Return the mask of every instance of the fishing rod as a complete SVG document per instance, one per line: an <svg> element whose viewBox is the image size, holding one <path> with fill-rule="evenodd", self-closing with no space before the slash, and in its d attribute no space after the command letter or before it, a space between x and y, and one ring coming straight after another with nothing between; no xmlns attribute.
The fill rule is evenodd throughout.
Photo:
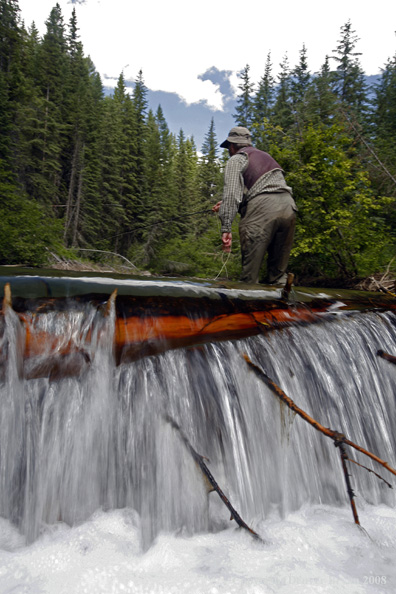
<svg viewBox="0 0 396 594"><path fill-rule="evenodd" d="M176 220L183 219L187 217L191 217L200 214L206 214L213 213L212 207L209 209L205 209L188 213L183 213L183 215L171 217L170 218L161 220L153 223L139 224L136 225L127 231L110 236L105 239L111 239L125 235L133 232L134 230L144 228L151 227L168 223Z"/></svg>

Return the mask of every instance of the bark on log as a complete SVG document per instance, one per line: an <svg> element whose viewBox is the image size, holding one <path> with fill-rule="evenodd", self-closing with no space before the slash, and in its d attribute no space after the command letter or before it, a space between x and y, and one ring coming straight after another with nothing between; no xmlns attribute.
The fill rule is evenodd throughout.
<svg viewBox="0 0 396 594"><path fill-rule="evenodd" d="M176 348L193 346L211 342L245 338L299 324L310 324L333 319L335 312L383 310L396 310L396 300L381 294L373 295L346 293L342 302L338 293L319 297L304 290L293 289L293 296L297 303L292 305L287 302L290 286L283 291L279 290L266 291L225 288L215 285L209 289L187 284L180 289L174 285L168 290L176 295L167 293L160 283L144 286L140 283L126 288L121 282L115 290L115 283L107 285L98 282L86 283L79 279L32 279L35 288L32 294L36 294L38 290L47 293L83 290L86 286L100 290L105 286L109 293L94 292L66 297L51 297L27 298L11 295L9 283L4 284L5 295L0 316L0 334L6 308L11 307L18 316L25 333L22 357L29 368L25 377L42 377L48 367L39 362L35 370L33 362L46 354L57 354L61 359L69 355L78 355L68 359L68 375L72 373L74 359L76 366L76 375L82 373L87 358L79 356L83 352L88 356L92 335L92 328L82 340L70 340L67 344L63 338L35 328L34 319L48 312L63 314L71 309L83 308L89 303L101 310L106 309L111 301L115 307L114 352L117 365ZM22 287L25 294L29 292L30 283L22 278ZM21 294L21 286L16 283L16 292ZM137 294L121 294L127 290ZM60 377L58 370L52 377ZM158 294L146 294L150 290Z"/></svg>

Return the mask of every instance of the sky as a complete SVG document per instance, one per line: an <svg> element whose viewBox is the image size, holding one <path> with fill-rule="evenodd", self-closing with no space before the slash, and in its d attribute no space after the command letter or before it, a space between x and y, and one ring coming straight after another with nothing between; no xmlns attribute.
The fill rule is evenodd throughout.
<svg viewBox="0 0 396 594"><path fill-rule="evenodd" d="M240 0L201 0L197 2L182 0L148 0L141 2L130 0L58 0L66 24L75 6L81 41L86 55L90 55L105 86L113 87L122 71L126 80L133 81L141 68L146 86L152 91L175 94L187 115L186 108L196 105L205 106L208 117L211 111L218 119L229 110L230 100L236 93L239 82L238 74L248 63L252 82L257 83L263 75L267 56L270 51L274 76L279 72L279 64L287 53L291 68L298 64L300 52L304 44L307 50L308 65L311 72L318 71L326 58L337 46L342 27L349 19L360 40L356 48L361 53L360 60L363 69L367 75L377 74L389 58L396 54L396 0L377 0L375 5L357 0L336 0L326 3L315 0L286 0L270 5L262 0L253 0L243 5ZM57 0L18 0L26 27L34 21L41 34L45 33L45 22ZM232 121L225 118L227 126Z"/></svg>

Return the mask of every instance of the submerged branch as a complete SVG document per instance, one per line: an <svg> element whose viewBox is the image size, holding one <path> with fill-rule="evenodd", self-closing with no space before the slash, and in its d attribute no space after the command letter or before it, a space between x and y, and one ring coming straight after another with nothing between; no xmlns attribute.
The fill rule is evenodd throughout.
<svg viewBox="0 0 396 594"><path fill-rule="evenodd" d="M360 526L360 522L358 516L354 499L355 495L351 485L350 478L346 464L346 460L349 460L345 449L344 440L343 439L334 442L335 446L340 449L341 462L344 474L347 490L348 495L355 523Z"/></svg>
<svg viewBox="0 0 396 594"><path fill-rule="evenodd" d="M295 404L293 400L286 395L276 383L267 376L263 370L253 363L246 354L243 357L248 365L263 382L276 394L278 398L284 402L297 414L319 431L334 440L338 441L342 440L346 444L369 457L381 465L394 475L396 475L396 470L390 466L387 462L355 443L346 438L343 434L329 428L323 426Z"/></svg>
<svg viewBox="0 0 396 594"><path fill-rule="evenodd" d="M352 459L348 457L346 459L350 462L355 464L360 467L366 470L371 473L372 473L379 479L386 483L386 484L389 488L393 489L393 486L380 475L378 474L374 471Z"/></svg>
<svg viewBox="0 0 396 594"><path fill-rule="evenodd" d="M261 541L261 537L244 522L223 492L217 483L204 461L205 459L202 455L198 454L180 427L173 418L167 415L163 418L171 427L177 431L181 439L195 461L198 465L204 477L206 483L209 483L211 490L216 491L223 502L231 513L231 519L234 519L238 525L246 530L256 538Z"/></svg>
<svg viewBox="0 0 396 594"><path fill-rule="evenodd" d="M386 360L394 364L396 364L396 357L387 353L380 349L380 350L377 351L377 355Z"/></svg>

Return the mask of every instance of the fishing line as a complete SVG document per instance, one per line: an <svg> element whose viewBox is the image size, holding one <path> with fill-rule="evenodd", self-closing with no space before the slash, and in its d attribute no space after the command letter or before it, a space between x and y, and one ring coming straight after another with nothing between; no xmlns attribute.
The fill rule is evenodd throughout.
<svg viewBox="0 0 396 594"><path fill-rule="evenodd" d="M225 255L223 251L222 257L223 263L221 268L219 272L214 278L213 280L217 280L225 267L225 271L226 277L228 280L228 272L226 266L230 257L230 251L227 255L225 261L224 258Z"/></svg>
<svg viewBox="0 0 396 594"><path fill-rule="evenodd" d="M227 256L225 259L225 254L226 253L222 252L222 266L219 272L213 280L217 280L225 267L226 278L228 279L228 272L226 266L230 257L231 253L231 252L232 251L228 252ZM221 228L218 213L217 214L217 224L219 233L221 232Z"/></svg>

